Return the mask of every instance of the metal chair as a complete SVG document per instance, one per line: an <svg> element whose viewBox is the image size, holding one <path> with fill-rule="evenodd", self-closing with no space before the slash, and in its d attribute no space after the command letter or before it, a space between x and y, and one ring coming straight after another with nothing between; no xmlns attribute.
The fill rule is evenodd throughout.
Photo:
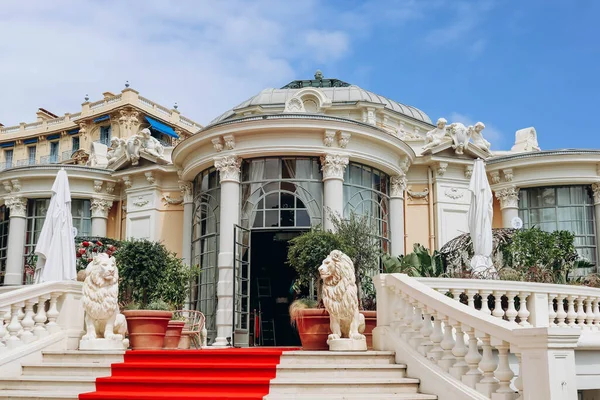
<svg viewBox="0 0 600 400"><path fill-rule="evenodd" d="M205 327L205 317L202 312L194 310L178 310L173 313L174 317L183 317L185 324L181 335L189 335L194 346L197 349L207 346L207 331Z"/></svg>

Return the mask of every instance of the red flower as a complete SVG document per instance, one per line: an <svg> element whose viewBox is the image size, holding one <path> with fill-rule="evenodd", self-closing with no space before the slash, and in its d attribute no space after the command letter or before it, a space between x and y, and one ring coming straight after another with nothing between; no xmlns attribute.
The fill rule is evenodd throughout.
<svg viewBox="0 0 600 400"><path fill-rule="evenodd" d="M83 241L85 242L82 242L82 244L84 247L88 247L90 244L91 243L87 241Z"/></svg>
<svg viewBox="0 0 600 400"><path fill-rule="evenodd" d="M102 246L103 245L102 242L98 241L95 243L99 246Z"/></svg>
<svg viewBox="0 0 600 400"><path fill-rule="evenodd" d="M88 258L87 260L88 262L92 262L94 260L92 258Z"/></svg>
<svg viewBox="0 0 600 400"><path fill-rule="evenodd" d="M76 254L76 258L81 258L81 254L79 252L77 253Z"/></svg>
<svg viewBox="0 0 600 400"><path fill-rule="evenodd" d="M107 251L106 252L106 253L109 257L112 256L113 252L109 250Z"/></svg>
<svg viewBox="0 0 600 400"><path fill-rule="evenodd" d="M107 248L112 252L114 252L116 250L115 246L111 245Z"/></svg>
<svg viewBox="0 0 600 400"><path fill-rule="evenodd" d="M86 250L82 248L78 250L78 254L81 255L85 254L86 252Z"/></svg>

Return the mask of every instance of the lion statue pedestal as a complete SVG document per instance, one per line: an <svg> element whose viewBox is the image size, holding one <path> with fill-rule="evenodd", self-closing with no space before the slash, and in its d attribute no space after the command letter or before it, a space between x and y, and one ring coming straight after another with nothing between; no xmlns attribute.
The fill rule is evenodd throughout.
<svg viewBox="0 0 600 400"><path fill-rule="evenodd" d="M82 300L85 311L85 322L86 332L80 341L79 349L97 351L124 350L129 346L129 342L125 337L127 330L126 318L119 312L118 299L118 270L116 266L115 259L110 257L105 252L94 257L85 270L85 279L83 283L83 296Z"/></svg>
<svg viewBox="0 0 600 400"><path fill-rule="evenodd" d="M358 311L358 291L356 286L353 262L345 253L334 249L322 263L318 270L323 283L323 302L330 316L330 328L332 332L329 336L327 341L330 351L367 351L367 342L363 334L365 327L365 316Z"/></svg>

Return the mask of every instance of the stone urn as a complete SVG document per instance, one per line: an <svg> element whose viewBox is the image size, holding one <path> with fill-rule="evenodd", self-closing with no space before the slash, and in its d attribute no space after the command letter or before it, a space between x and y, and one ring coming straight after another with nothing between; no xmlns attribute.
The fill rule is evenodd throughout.
<svg viewBox="0 0 600 400"><path fill-rule="evenodd" d="M163 348L166 333L168 325L173 313L170 311L148 310L127 310L122 312L126 318L129 335L130 345L133 350L159 350Z"/></svg>
<svg viewBox="0 0 600 400"><path fill-rule="evenodd" d="M168 324L164 340L164 349L177 349L182 335L182 331L186 321L172 320L168 322Z"/></svg>

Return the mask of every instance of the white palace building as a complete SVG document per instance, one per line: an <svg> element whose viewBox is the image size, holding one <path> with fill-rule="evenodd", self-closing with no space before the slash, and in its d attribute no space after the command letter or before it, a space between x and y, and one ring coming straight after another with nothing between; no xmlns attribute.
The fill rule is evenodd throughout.
<svg viewBox="0 0 600 400"><path fill-rule="evenodd" d="M267 88L203 126L182 115L176 108L163 107L128 86L118 94L107 92L97 102L86 99L79 109L61 116L40 108L35 122L0 127L0 283L8 287L27 283L26 263L35 246L49 201L51 185L60 167L68 172L72 193L73 224L79 235L120 239L145 238L162 242L189 263L201 265L203 271L193 292L190 306L206 314L210 343L225 345L233 330L244 328L233 322L235 313L258 309L271 314L278 333L276 345L292 345L287 311L289 290L295 275L286 264L286 241L314 226L332 227L327 213L368 215L377 226L383 248L393 255L409 253L416 242L437 250L453 238L468 231L466 215L470 200L468 185L475 159L484 158L495 198L493 227L511 227L520 219L525 227L536 225L546 230L566 229L575 233L578 253L595 264L598 259L600 223L600 151L587 149L541 150L535 127L516 127L513 148L496 152L486 139L485 122L469 126L428 116L424 111L384 97L342 80L325 78L318 70L313 79L295 80L278 89ZM430 310L408 282L387 280L381 287L392 285L397 289L378 294L378 314L379 325L391 324L399 314L385 307L385 296L404 294L400 301L416 313L420 305L425 315L445 312L446 321L460 320L464 316L433 294ZM600 324L600 313L595 295L570 295L557 292L546 293L545 323L548 327L548 302L575 296L574 313L588 311L593 324ZM475 290L498 291L503 287L464 287L436 282L418 282L414 285L468 293ZM234 296L233 283L236 262L250 273L249 288ZM484 348L497 334L501 343L511 343L502 320L483 336ZM521 285L513 295L536 292ZM534 310L541 307L538 299L529 318L534 327ZM493 349L505 355L506 346ZM536 322L544 322L539 311Z"/></svg>

